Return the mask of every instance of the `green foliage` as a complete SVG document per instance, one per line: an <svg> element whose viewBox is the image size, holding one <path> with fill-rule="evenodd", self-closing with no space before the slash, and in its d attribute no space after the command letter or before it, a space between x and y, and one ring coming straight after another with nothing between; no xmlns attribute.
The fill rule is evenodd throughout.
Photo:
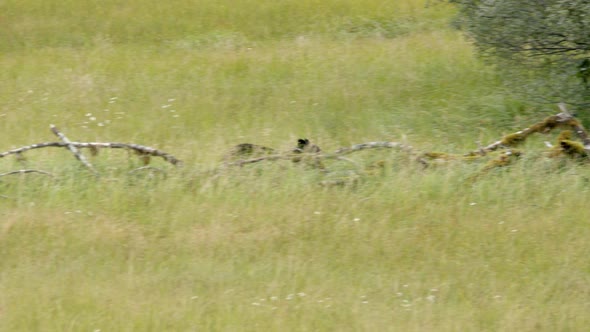
<svg viewBox="0 0 590 332"><path fill-rule="evenodd" d="M516 0L506 1L450 0L458 5L459 9L458 23L471 37L480 51L490 58L512 87L527 95L528 99L547 103L566 102L579 107L590 106L590 36L587 31L590 24L590 2L581 0L573 1L558 0L542 1L529 0L525 1Z"/></svg>

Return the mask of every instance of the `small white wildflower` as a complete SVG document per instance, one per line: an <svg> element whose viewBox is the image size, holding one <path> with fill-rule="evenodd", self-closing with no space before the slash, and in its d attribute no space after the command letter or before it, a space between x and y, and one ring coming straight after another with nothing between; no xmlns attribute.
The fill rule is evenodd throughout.
<svg viewBox="0 0 590 332"><path fill-rule="evenodd" d="M175 98L171 98L166 101L171 102L172 102L176 100Z"/></svg>
<svg viewBox="0 0 590 332"><path fill-rule="evenodd" d="M100 122L97 124L97 126L102 127L104 126L104 123Z"/></svg>
<svg viewBox="0 0 590 332"><path fill-rule="evenodd" d="M272 301L277 301L278 299L278 297L276 296L271 296L270 299Z"/></svg>
<svg viewBox="0 0 590 332"><path fill-rule="evenodd" d="M512 233L515 233L519 231L516 229L511 230Z"/></svg>
<svg viewBox="0 0 590 332"><path fill-rule="evenodd" d="M251 304L255 306L260 306L260 303L256 302L252 302Z"/></svg>
<svg viewBox="0 0 590 332"><path fill-rule="evenodd" d="M292 300L294 298L294 294L288 294L286 298L286 300Z"/></svg>
<svg viewBox="0 0 590 332"><path fill-rule="evenodd" d="M173 105L167 104L166 105L162 105L161 108L165 109L170 107Z"/></svg>
<svg viewBox="0 0 590 332"><path fill-rule="evenodd" d="M180 116L177 114L175 114L171 117L177 118Z"/></svg>
<svg viewBox="0 0 590 332"><path fill-rule="evenodd" d="M200 298L197 296L191 296L191 300L194 300Z"/></svg>
<svg viewBox="0 0 590 332"><path fill-rule="evenodd" d="M92 115L92 113L88 113L84 115L87 117L91 117Z"/></svg>
<svg viewBox="0 0 590 332"><path fill-rule="evenodd" d="M353 220L354 222L358 222L362 220L359 218L354 218Z"/></svg>
<svg viewBox="0 0 590 332"><path fill-rule="evenodd" d="M96 119L96 117L89 117L90 122L91 121L95 121Z"/></svg>
<svg viewBox="0 0 590 332"><path fill-rule="evenodd" d="M472 202L468 204L471 206L474 206L478 204L476 202Z"/></svg>
<svg viewBox="0 0 590 332"><path fill-rule="evenodd" d="M318 211L314 211L313 214L318 215L320 215L322 213Z"/></svg>
<svg viewBox="0 0 590 332"><path fill-rule="evenodd" d="M301 292L297 294L299 297L304 297L307 295L305 293Z"/></svg>

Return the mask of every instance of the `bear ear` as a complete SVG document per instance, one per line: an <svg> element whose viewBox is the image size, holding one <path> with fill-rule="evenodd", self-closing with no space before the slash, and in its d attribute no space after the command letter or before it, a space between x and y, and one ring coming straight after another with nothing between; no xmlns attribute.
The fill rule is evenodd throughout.
<svg viewBox="0 0 590 332"><path fill-rule="evenodd" d="M309 144L309 140L307 139L303 139L299 138L297 142L298 142L297 147L298 145L298 148L302 149L307 145Z"/></svg>

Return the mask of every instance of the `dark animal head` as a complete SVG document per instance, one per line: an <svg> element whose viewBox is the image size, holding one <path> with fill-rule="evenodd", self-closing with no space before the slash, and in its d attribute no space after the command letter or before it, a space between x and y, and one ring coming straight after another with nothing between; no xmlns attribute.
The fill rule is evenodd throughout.
<svg viewBox="0 0 590 332"><path fill-rule="evenodd" d="M302 150L307 146L310 144L309 140L307 139L298 139L297 148Z"/></svg>

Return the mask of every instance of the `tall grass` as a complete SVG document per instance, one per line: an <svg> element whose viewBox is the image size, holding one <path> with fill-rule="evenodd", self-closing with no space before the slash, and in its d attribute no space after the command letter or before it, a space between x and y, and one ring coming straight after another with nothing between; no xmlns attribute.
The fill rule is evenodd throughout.
<svg viewBox="0 0 590 332"><path fill-rule="evenodd" d="M328 152L350 144L378 140L406 141L420 151L466 152L534 121L554 110L533 110L503 97L501 80L475 57L469 42L446 25L454 9L442 4L427 6L421 1L157 1L7 1L1 4L0 117L1 150L53 139L47 125L56 124L73 140L131 142L159 147L186 161L178 170L156 159L151 163L167 173L128 173L141 162L121 151L104 151L90 160L103 175L97 181L65 151L46 149L28 152L25 166L10 157L0 160L1 172L27 167L52 171L54 178L36 174L0 177L0 331L38 331L347 330L383 331L582 330L589 324L588 211L588 166L540 158L543 137L528 142L526 158L511 167L480 174L485 162L468 163L454 162L425 169L402 152L368 151L350 155L362 168L382 164L386 166L358 179L349 176L358 166L342 161L326 161L329 175L305 165L282 161L212 172L233 144L251 142L288 150L300 136L310 138ZM319 182L344 179L344 186L322 187Z"/></svg>

